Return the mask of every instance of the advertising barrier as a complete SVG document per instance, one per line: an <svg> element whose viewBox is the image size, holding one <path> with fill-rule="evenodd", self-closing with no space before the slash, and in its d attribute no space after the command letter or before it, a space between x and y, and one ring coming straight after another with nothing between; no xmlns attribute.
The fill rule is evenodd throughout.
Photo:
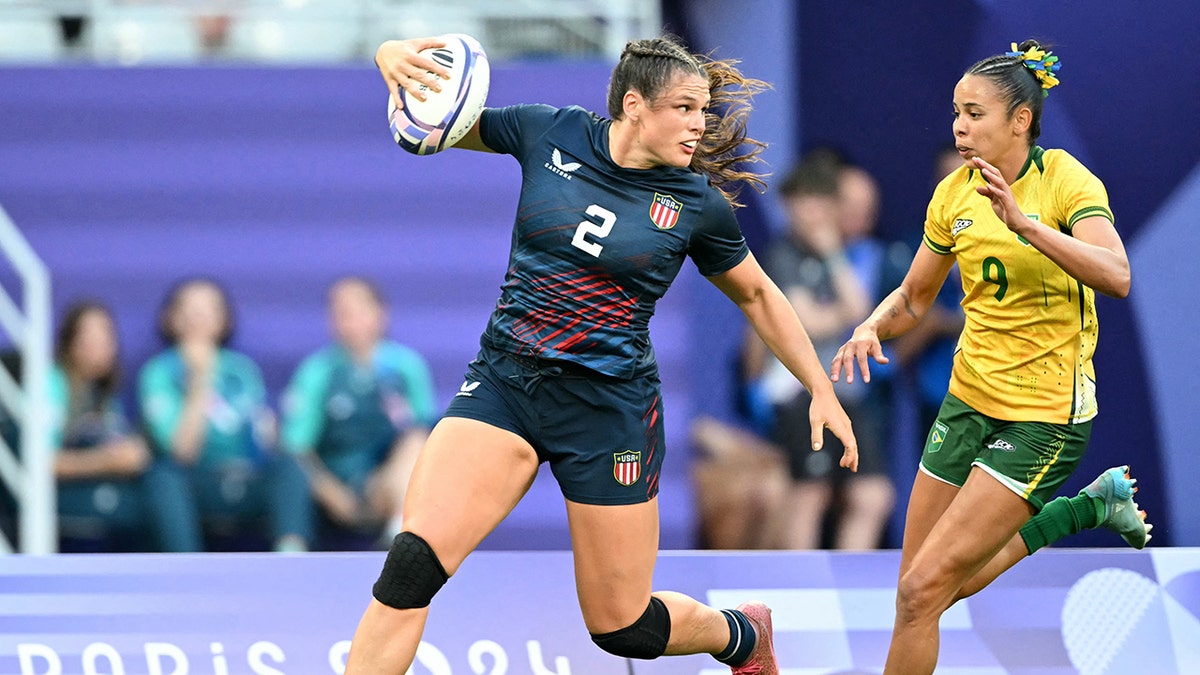
<svg viewBox="0 0 1200 675"><path fill-rule="evenodd" d="M104 555L0 558L0 675L315 675L341 673L353 633L385 554L381 553L317 554ZM983 592L954 606L942 619L940 675L1104 675L1200 673L1200 549L1124 550L1044 551L1016 567ZM591 643L576 603L570 552L480 552L470 557L435 600L413 675L715 675L728 672L708 656L670 657L651 662L629 661L605 654ZM897 551L856 554L827 552L666 552L659 559L655 587L681 591L723 608L751 598L763 599L773 608L776 648L785 675L852 675L881 672L893 619Z"/></svg>

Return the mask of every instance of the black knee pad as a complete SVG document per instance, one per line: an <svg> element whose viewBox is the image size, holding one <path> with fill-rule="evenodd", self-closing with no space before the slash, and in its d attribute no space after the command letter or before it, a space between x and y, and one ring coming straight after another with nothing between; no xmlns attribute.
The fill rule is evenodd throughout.
<svg viewBox="0 0 1200 675"><path fill-rule="evenodd" d="M671 624L668 610L662 601L652 596L648 607L642 616L632 625L613 632L602 634L591 634L592 641L605 651L625 658L654 659L664 654L669 640Z"/></svg>
<svg viewBox="0 0 1200 675"><path fill-rule="evenodd" d="M449 578L439 560L426 541L419 536L409 532L402 532L393 539L386 561L378 579L373 587L373 595L379 602L397 609L419 608L428 606L431 600Z"/></svg>

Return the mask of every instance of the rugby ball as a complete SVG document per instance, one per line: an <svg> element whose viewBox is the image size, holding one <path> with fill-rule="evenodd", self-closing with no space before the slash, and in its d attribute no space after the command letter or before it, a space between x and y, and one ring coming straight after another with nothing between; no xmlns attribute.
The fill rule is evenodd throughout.
<svg viewBox="0 0 1200 675"><path fill-rule="evenodd" d="M477 40L466 34L449 34L440 37L446 41L445 47L427 49L420 52L450 70L450 79L441 81L442 91L436 92L422 84L421 91L426 97L425 101L420 100L403 88L399 92L403 107L398 109L389 94L388 117L394 140L403 149L416 155L426 155L439 152L456 144L477 121L483 110L490 83L490 69L486 54Z"/></svg>

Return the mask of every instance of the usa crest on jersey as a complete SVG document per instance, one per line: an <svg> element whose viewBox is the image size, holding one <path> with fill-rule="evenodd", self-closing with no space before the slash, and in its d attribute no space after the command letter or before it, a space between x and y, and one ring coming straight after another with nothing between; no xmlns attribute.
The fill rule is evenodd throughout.
<svg viewBox="0 0 1200 675"><path fill-rule="evenodd" d="M631 486L640 478L641 470L641 452L627 450L622 452L614 453L614 477L617 482L625 486Z"/></svg>
<svg viewBox="0 0 1200 675"><path fill-rule="evenodd" d="M669 195L655 192L650 211L650 218L659 229L671 229L677 222L684 203Z"/></svg>

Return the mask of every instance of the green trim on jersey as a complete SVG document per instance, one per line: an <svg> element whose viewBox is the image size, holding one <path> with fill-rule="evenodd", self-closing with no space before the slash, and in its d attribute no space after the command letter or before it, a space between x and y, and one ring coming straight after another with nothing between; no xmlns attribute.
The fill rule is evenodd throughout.
<svg viewBox="0 0 1200 675"><path fill-rule="evenodd" d="M947 255L952 253L952 248L939 244L931 239L930 239L928 235L924 235L923 238L924 243L935 253L939 255Z"/></svg>
<svg viewBox="0 0 1200 675"><path fill-rule="evenodd" d="M1025 165L1017 179L1025 174L1031 163L1036 166L1039 172L1045 173L1043 158L1045 150L1039 146L1034 145L1031 149Z"/></svg>
<svg viewBox="0 0 1200 675"><path fill-rule="evenodd" d="M1110 222L1114 222L1114 218L1110 210L1102 206L1090 206L1082 209L1071 215L1067 223L1068 229L1073 229L1074 225L1080 220L1087 217L1095 215L1100 215L1106 217Z"/></svg>

